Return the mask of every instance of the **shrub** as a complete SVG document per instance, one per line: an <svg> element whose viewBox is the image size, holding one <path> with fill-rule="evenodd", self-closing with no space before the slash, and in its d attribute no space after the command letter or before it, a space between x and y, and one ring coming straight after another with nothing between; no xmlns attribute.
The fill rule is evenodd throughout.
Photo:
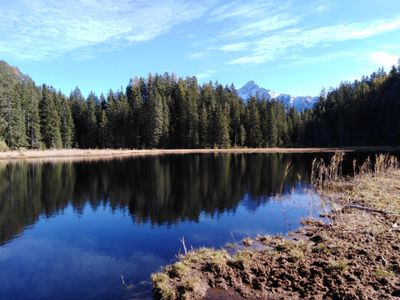
<svg viewBox="0 0 400 300"><path fill-rule="evenodd" d="M0 152L4 152L9 151L9 148L5 141L4 141L0 139Z"/></svg>

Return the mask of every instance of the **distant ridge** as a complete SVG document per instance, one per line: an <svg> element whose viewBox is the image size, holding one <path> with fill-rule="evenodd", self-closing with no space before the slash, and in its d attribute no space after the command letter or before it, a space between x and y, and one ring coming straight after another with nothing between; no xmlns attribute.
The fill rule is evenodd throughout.
<svg viewBox="0 0 400 300"><path fill-rule="evenodd" d="M294 107L298 111L302 111L313 108L316 102L318 101L319 97L307 96L292 96L288 94L279 94L269 89L266 89L257 85L253 80L251 80L238 90L238 94L243 100L247 100L255 96L269 100L275 99L281 101L287 108Z"/></svg>

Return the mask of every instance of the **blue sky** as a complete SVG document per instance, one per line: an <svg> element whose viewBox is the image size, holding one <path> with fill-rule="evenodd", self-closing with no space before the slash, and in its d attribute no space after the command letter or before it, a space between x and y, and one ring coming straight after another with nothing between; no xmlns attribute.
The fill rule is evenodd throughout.
<svg viewBox="0 0 400 300"><path fill-rule="evenodd" d="M295 95L318 95L322 87L336 86L342 80L351 80L367 75L381 66L388 67L396 62L400 54L400 0L260 0L236 1L204 0L200 1L172 0L147 1L141 0L67 0L0 0L0 58L19 68L34 79L37 84L45 83L50 84L68 94L75 86L79 86L85 95L91 90L97 93L126 86L130 78L136 76L145 76L149 73L175 72L179 76L196 75L200 82L214 80L227 84L233 83L238 88L249 80L254 80L263 87Z"/></svg>

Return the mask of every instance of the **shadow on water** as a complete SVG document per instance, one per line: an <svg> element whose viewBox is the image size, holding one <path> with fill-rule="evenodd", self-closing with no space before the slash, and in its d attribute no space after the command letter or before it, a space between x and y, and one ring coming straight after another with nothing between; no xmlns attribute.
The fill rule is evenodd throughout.
<svg viewBox="0 0 400 300"><path fill-rule="evenodd" d="M150 223L158 226L175 224L185 220L198 222L201 213L212 216L234 210L245 194L249 195L253 209L268 200L268 196L279 194L283 180L287 190L301 180L308 183L310 177L309 168L312 159L310 155L273 154L269 155L254 154L250 155L206 155L184 155L136 158L107 161L33 164L27 162L0 164L0 243L6 242L22 232L25 227L34 223L41 215L49 217L59 213L70 204L78 214L82 214L87 203L95 210L101 206L108 205L114 210L122 209L127 210L135 223ZM287 164L292 166L286 178L284 172Z"/></svg>
<svg viewBox="0 0 400 300"><path fill-rule="evenodd" d="M193 154L128 158L103 161L56 163L32 163L24 162L0 164L0 299L66 299L77 298L81 299L140 298L151 297L150 274L161 266L172 262L181 249L180 238L184 237L188 247L221 247L227 243L258 234L283 234L300 226L300 219L317 213L321 206L309 185L311 164L316 154ZM121 281L122 273L125 285Z"/></svg>

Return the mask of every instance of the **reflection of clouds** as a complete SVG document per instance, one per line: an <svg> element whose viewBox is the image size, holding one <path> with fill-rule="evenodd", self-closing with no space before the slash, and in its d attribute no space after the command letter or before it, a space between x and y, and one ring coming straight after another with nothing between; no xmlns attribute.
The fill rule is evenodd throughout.
<svg viewBox="0 0 400 300"><path fill-rule="evenodd" d="M156 270L160 266L168 262L152 253L129 250L129 255L118 257L88 249L83 249L59 240L51 241L44 239L22 239L8 246L0 248L0 270L8 270L6 274L0 271L0 290L4 291L17 289L24 290L29 285L35 297L53 295L58 292L74 295L84 293L84 297L94 297L104 295L110 292L110 286L115 285L115 289L122 288L120 276L123 273L127 282L147 279L150 273ZM75 291L69 290L73 286Z"/></svg>
<svg viewBox="0 0 400 300"><path fill-rule="evenodd" d="M186 241L188 247L192 246L191 245L191 243L201 244L202 243L206 244L210 243L215 240L215 238L212 234L204 232L205 233L201 233L197 232L190 235L190 241Z"/></svg>
<svg viewBox="0 0 400 300"><path fill-rule="evenodd" d="M307 186L300 185L297 187L289 190L285 190L282 195L272 196L260 196L256 199L247 193L245 194L239 205L247 209L247 211L254 214L258 209L266 209L268 214L268 209L272 213L277 213L274 210L278 208L285 209L296 209L294 210L303 209L308 209L312 208L316 211L321 210L321 200L320 198L311 187Z"/></svg>

